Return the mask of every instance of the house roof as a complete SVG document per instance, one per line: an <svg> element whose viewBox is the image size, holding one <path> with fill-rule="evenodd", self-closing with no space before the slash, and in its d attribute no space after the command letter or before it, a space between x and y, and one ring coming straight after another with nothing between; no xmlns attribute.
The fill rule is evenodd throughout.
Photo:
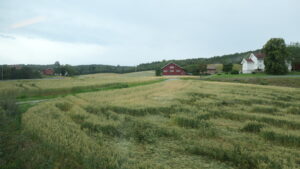
<svg viewBox="0 0 300 169"><path fill-rule="evenodd" d="M167 64L160 69L163 69L167 66L171 64L173 64L184 70L182 67L172 62L171 62Z"/></svg>
<svg viewBox="0 0 300 169"><path fill-rule="evenodd" d="M263 53L257 53L255 54L254 54L257 59L264 59L265 56L267 56Z"/></svg>
<svg viewBox="0 0 300 169"><path fill-rule="evenodd" d="M252 62L253 64L253 60L250 58L248 58L244 59L248 62Z"/></svg>

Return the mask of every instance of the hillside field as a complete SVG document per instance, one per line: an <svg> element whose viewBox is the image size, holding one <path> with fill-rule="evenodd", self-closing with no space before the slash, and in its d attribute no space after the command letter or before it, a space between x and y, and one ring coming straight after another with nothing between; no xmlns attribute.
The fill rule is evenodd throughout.
<svg viewBox="0 0 300 169"><path fill-rule="evenodd" d="M149 169L167 168L180 169L185 168L202 169L287 169L300 168L300 89L291 87L266 86L251 84L205 81L190 77L183 79L176 77L155 77L153 72L141 72L120 75L114 74L100 74L80 76L75 78L40 80L24 80L0 82L0 91L4 92L10 89L17 91L17 102L34 98L41 99L41 94L47 96L52 95L51 99L38 103L19 104L19 114L7 115L4 110L0 110L0 148L0 168L9 169L15 168L34 169L44 168L49 169ZM116 84L125 86L109 87Z"/></svg>

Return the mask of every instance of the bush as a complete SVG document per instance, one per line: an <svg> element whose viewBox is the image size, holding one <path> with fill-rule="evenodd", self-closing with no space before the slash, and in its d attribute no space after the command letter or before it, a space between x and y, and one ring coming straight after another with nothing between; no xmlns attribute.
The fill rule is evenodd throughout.
<svg viewBox="0 0 300 169"><path fill-rule="evenodd" d="M232 69L231 74L239 74L239 71L237 70L233 70Z"/></svg>
<svg viewBox="0 0 300 169"><path fill-rule="evenodd" d="M156 76L161 76L161 72L162 73L160 69L156 69L155 72Z"/></svg>

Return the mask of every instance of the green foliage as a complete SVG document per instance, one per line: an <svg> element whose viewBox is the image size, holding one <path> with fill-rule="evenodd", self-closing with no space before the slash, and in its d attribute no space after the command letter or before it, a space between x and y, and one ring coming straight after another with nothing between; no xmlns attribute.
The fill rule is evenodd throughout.
<svg viewBox="0 0 300 169"><path fill-rule="evenodd" d="M300 43L294 43L292 44L291 44L287 46L287 50L289 54L289 58L293 61L293 66L295 66L295 64L299 64L300 62Z"/></svg>
<svg viewBox="0 0 300 169"><path fill-rule="evenodd" d="M231 72L233 68L233 64L231 63L227 64L224 64L223 69L224 72Z"/></svg>
<svg viewBox="0 0 300 169"><path fill-rule="evenodd" d="M194 75L199 75L200 68L198 64L191 64L183 67L186 72L189 73L190 73Z"/></svg>
<svg viewBox="0 0 300 169"><path fill-rule="evenodd" d="M157 76L161 76L162 74L161 69L156 69L155 72L156 77Z"/></svg>
<svg viewBox="0 0 300 169"><path fill-rule="evenodd" d="M30 79L41 78L41 75L39 71L32 68L28 66L20 65L17 67L5 65L1 65L0 71L0 80L17 79ZM2 70L3 72L3 78L2 75Z"/></svg>
<svg viewBox="0 0 300 169"><path fill-rule="evenodd" d="M288 69L286 63L286 62L288 58L288 52L284 39L278 38L272 38L265 44L263 48L263 51L266 55L265 59L264 57L265 71L266 73L271 74L279 75L280 74L286 74L288 73Z"/></svg>
<svg viewBox="0 0 300 169"><path fill-rule="evenodd" d="M205 73L207 70L207 64L200 64L199 67L199 73L201 74L205 74Z"/></svg>
<svg viewBox="0 0 300 169"><path fill-rule="evenodd" d="M237 70L233 70L229 73L234 74L239 74L239 71Z"/></svg>

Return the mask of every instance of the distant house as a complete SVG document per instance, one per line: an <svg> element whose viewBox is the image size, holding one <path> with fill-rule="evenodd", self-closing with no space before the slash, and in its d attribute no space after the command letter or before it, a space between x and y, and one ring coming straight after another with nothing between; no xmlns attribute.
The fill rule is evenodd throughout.
<svg viewBox="0 0 300 169"><path fill-rule="evenodd" d="M166 65L162 68L162 75L186 75L186 71L178 65L174 63L170 63Z"/></svg>
<svg viewBox="0 0 300 169"><path fill-rule="evenodd" d="M217 69L215 65L207 65L207 69L206 73L212 75L212 74L216 74L217 73Z"/></svg>
<svg viewBox="0 0 300 169"><path fill-rule="evenodd" d="M257 53L255 54L251 53L249 57L242 60L241 65L242 63L242 73L246 73L244 74L255 72L264 72L265 68L264 61L265 54L261 53ZM292 67L290 63L286 63L288 67L288 70L291 71Z"/></svg>
<svg viewBox="0 0 300 169"><path fill-rule="evenodd" d="M43 75L54 75L54 70L50 68L46 69L45 69L42 71Z"/></svg>

